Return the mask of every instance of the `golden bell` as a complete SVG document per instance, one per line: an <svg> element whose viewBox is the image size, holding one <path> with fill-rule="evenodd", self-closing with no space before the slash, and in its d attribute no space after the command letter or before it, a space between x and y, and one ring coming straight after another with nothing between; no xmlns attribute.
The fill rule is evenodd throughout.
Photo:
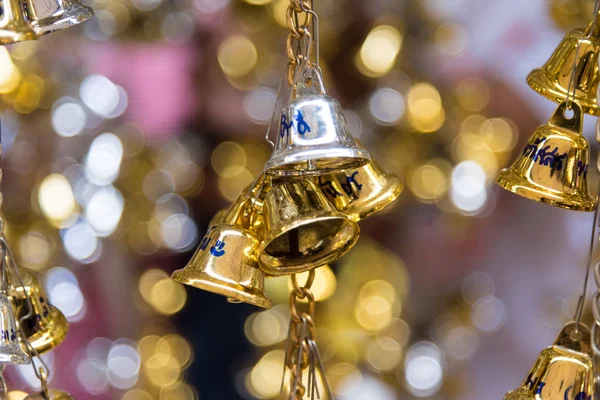
<svg viewBox="0 0 600 400"><path fill-rule="evenodd" d="M19 268L19 274L23 283L22 287L19 281L12 276L9 290L10 296L14 298L16 314L21 322L23 331L26 338L38 353L42 354L55 348L63 342L66 337L69 330L69 324L62 312L57 308L49 303L45 292L36 277L25 270ZM33 307L33 311L30 317L23 319L30 311L26 296L28 296Z"/></svg>
<svg viewBox="0 0 600 400"><path fill-rule="evenodd" d="M2 0L0 3L1 4L2 14L0 17L0 45L5 45L28 40L33 40L37 39L37 36L32 28L24 18L24 12L21 6L21 0Z"/></svg>
<svg viewBox="0 0 600 400"><path fill-rule="evenodd" d="M292 94L292 100L283 107L274 151L272 156L265 165L266 172L273 176L314 176L332 172L343 169L355 168L364 165L370 161L369 153L357 145L351 134L340 104L334 99L326 95L318 72L313 71L319 79L312 79L310 85L305 82L297 83L297 89Z"/></svg>
<svg viewBox="0 0 600 400"><path fill-rule="evenodd" d="M87 20L94 15L94 9L82 4L77 0L25 0L25 7L26 14L36 34L40 36L78 24Z"/></svg>
<svg viewBox="0 0 600 400"><path fill-rule="evenodd" d="M593 365L591 357L591 346L590 331L584 324L580 324L578 330L574 321L565 326L553 345L541 352L535 364L519 389L507 393L503 400L594 400L594 380Z"/></svg>
<svg viewBox="0 0 600 400"><path fill-rule="evenodd" d="M19 332L17 327L17 323L14 310L13 299L8 296L4 293L0 293L0 363L26 364L30 362L29 356L24 352L19 343Z"/></svg>
<svg viewBox="0 0 600 400"><path fill-rule="evenodd" d="M34 393L29 395L24 398L24 400L74 400L74 398L68 393L64 391L60 390L49 390L47 395L43 392Z"/></svg>
<svg viewBox="0 0 600 400"><path fill-rule="evenodd" d="M248 228L237 224L244 207L239 204L234 207L215 225L211 227L202 240L194 255L185 268L173 272L171 278L178 282L228 297L229 302L243 302L265 308L269 308L273 305L264 292L264 273L258 268L257 259L257 254L260 242Z"/></svg>
<svg viewBox="0 0 600 400"><path fill-rule="evenodd" d="M357 223L344 214L336 211L320 189L308 179L298 179L275 184L264 198L264 214L266 234L259 252L259 263L261 268L270 275L294 274L315 268L335 261L352 248L358 239L360 230Z"/></svg>
<svg viewBox="0 0 600 400"><path fill-rule="evenodd" d="M531 137L524 149L510 168L501 170L496 179L497 183L505 189L530 199L551 205L577 211L590 211L595 209L595 199L588 193L587 180L589 161L589 144L587 140L581 133L583 117L581 107L575 103L571 103L574 114L571 119L566 119L563 113L567 110L566 102L562 102L558 107L548 124L538 128Z"/></svg>
<svg viewBox="0 0 600 400"><path fill-rule="evenodd" d="M574 64L576 69L575 77L571 89L571 97L574 90L574 101L580 104L584 112L598 116L600 112L597 97L597 91L600 80L598 61L598 56L600 52L600 15L596 24L590 24L587 30L577 29L570 32L559 45L550 58L542 68L533 70L526 79L529 86L542 95L558 103L566 100L569 90ZM586 37L591 33L590 38ZM594 31L590 30L594 27Z"/></svg>
<svg viewBox="0 0 600 400"><path fill-rule="evenodd" d="M316 178L320 188L337 210L343 212L356 222L363 219L385 208L398 198L403 189L403 184L397 176L385 172L374 160L370 163L357 169L342 171L327 175L323 175Z"/></svg>

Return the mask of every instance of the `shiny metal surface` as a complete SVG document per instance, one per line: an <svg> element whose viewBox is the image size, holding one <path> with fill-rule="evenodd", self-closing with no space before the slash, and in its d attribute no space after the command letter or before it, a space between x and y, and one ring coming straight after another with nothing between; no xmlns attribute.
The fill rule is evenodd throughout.
<svg viewBox="0 0 600 400"><path fill-rule="evenodd" d="M0 45L5 45L19 42L27 40L33 40L37 39L37 35L29 24L25 21L23 10L21 6L21 2L17 0L0 0L2 14L0 17Z"/></svg>
<svg viewBox="0 0 600 400"><path fill-rule="evenodd" d="M264 273L258 268L257 254L260 243L253 233L238 224L246 202L239 201L217 220L217 224L212 226L204 237L192 258L184 268L173 272L171 278L178 282L228 297L229 302L243 302L266 308L270 308L272 304L264 291Z"/></svg>
<svg viewBox="0 0 600 400"><path fill-rule="evenodd" d="M312 269L337 260L353 247L358 239L360 231L358 225L347 216L335 210L320 189L312 182L306 179L298 179L274 184L272 190L266 194L264 202L264 211L266 234L259 252L259 265L267 274L278 275L297 273Z"/></svg>
<svg viewBox="0 0 600 400"><path fill-rule="evenodd" d="M320 176L315 179L320 188L337 210L343 212L356 222L363 219L385 208L394 202L403 190L404 185L397 176L385 172L374 160L370 163L357 169L348 170Z"/></svg>
<svg viewBox="0 0 600 400"><path fill-rule="evenodd" d="M92 8L82 4L77 0L25 0L25 13L32 26L35 33L39 36L70 27L86 21L94 15L94 11Z"/></svg>
<svg viewBox="0 0 600 400"><path fill-rule="evenodd" d="M574 87L574 101L580 104L584 112L594 115L600 115L600 109L597 98L597 92L600 81L600 76L598 64L598 56L600 52L600 23L591 24L586 31L579 29L571 31L566 36L542 68L536 69L531 72L526 80L529 86L539 93L558 103L566 100L568 91L574 63L576 68Z"/></svg>
<svg viewBox="0 0 600 400"><path fill-rule="evenodd" d="M566 103L561 103L547 125L538 128L531 137L524 149L510 168L501 170L495 181L503 188L524 197L551 205L572 210L583 211L593 211L597 205L588 190L587 179L589 163L589 144L586 138L581 134L582 124L582 110L576 103L572 103L574 115L570 120L566 119L563 114L566 109Z"/></svg>
<svg viewBox="0 0 600 400"><path fill-rule="evenodd" d="M49 390L49 395L48 399L43 393L37 393L31 394L25 397L24 400L74 400L74 398L68 393L64 391L60 390Z"/></svg>
<svg viewBox="0 0 600 400"><path fill-rule="evenodd" d="M519 389L507 393L503 400L594 400L594 380L593 365L590 353L591 342L589 329L581 323L579 329L575 334L576 322L571 322L565 326L553 346L543 350Z"/></svg>
<svg viewBox="0 0 600 400"><path fill-rule="evenodd" d="M343 169L356 168L366 164L370 161L369 153L357 145L351 134L340 104L334 99L324 94L315 80L310 88L303 88L304 84L298 89L296 97L283 107L275 148L272 156L265 165L265 169L268 174L275 176L300 176L319 175Z"/></svg>
<svg viewBox="0 0 600 400"><path fill-rule="evenodd" d="M15 313L12 299L4 294L0 292L0 363L26 364L30 362L29 356L24 352L19 343L19 335Z"/></svg>
<svg viewBox="0 0 600 400"><path fill-rule="evenodd" d="M42 354L55 348L65 340L69 330L69 324L65 317L59 309L53 306L48 302L47 297L42 287L36 277L32 274L23 269L19 269L19 274L23 281L24 287L19 286L16 279L12 279L9 288L9 292L14 301L16 316L20 320L29 313L29 309L25 294L26 292L29 297L33 306L33 312L30 318L22 320L22 329L27 339L38 353ZM25 350L26 346L22 345Z"/></svg>

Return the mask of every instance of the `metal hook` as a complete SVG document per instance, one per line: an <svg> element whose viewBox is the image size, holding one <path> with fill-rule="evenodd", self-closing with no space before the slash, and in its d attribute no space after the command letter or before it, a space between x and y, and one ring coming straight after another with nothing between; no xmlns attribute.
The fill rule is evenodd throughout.
<svg viewBox="0 0 600 400"><path fill-rule="evenodd" d="M588 282L591 269L592 261L596 238L597 227L600 222L598 218L599 214L598 205L596 203L596 208L594 214L592 230L587 263L582 293L578 301L576 312L574 318L576 322L575 332L578 332L580 325L585 303L585 298L586 298ZM598 189L598 193L596 198L596 202L598 203L600 196L600 183ZM600 276L596 277L598 270L597 272L595 267L595 280L597 284L599 280Z"/></svg>
<svg viewBox="0 0 600 400"><path fill-rule="evenodd" d="M312 22L313 34L313 39L315 43L315 53L316 51L315 59L315 63L318 68L320 64L320 48L319 25L319 20L318 16L314 10L305 7L304 2L300 0L300 7L304 13L310 14L314 21ZM312 7L314 8L314 4Z"/></svg>

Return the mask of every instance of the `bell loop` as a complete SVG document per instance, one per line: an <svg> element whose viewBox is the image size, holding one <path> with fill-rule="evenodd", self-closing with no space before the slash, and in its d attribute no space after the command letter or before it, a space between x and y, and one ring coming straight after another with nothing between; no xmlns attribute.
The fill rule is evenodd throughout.
<svg viewBox="0 0 600 400"><path fill-rule="evenodd" d="M582 132L583 113L580 105L575 102L571 102L569 105L566 101L559 104L559 105L550 119L548 124L565 129L581 134ZM569 118L567 118L566 113L568 111L572 111L573 115Z"/></svg>

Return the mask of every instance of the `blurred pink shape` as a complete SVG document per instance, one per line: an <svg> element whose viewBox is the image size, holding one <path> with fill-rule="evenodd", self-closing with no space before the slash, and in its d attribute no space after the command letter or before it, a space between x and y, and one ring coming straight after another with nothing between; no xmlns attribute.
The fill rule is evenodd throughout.
<svg viewBox="0 0 600 400"><path fill-rule="evenodd" d="M128 120L136 123L143 128L149 140L163 140L178 133L190 119L197 107L197 101L192 80L195 56L192 46L167 43L139 43L116 42L90 46L87 59L89 63L86 69L92 74L102 74L124 88L128 94L129 104L124 116Z"/></svg>

